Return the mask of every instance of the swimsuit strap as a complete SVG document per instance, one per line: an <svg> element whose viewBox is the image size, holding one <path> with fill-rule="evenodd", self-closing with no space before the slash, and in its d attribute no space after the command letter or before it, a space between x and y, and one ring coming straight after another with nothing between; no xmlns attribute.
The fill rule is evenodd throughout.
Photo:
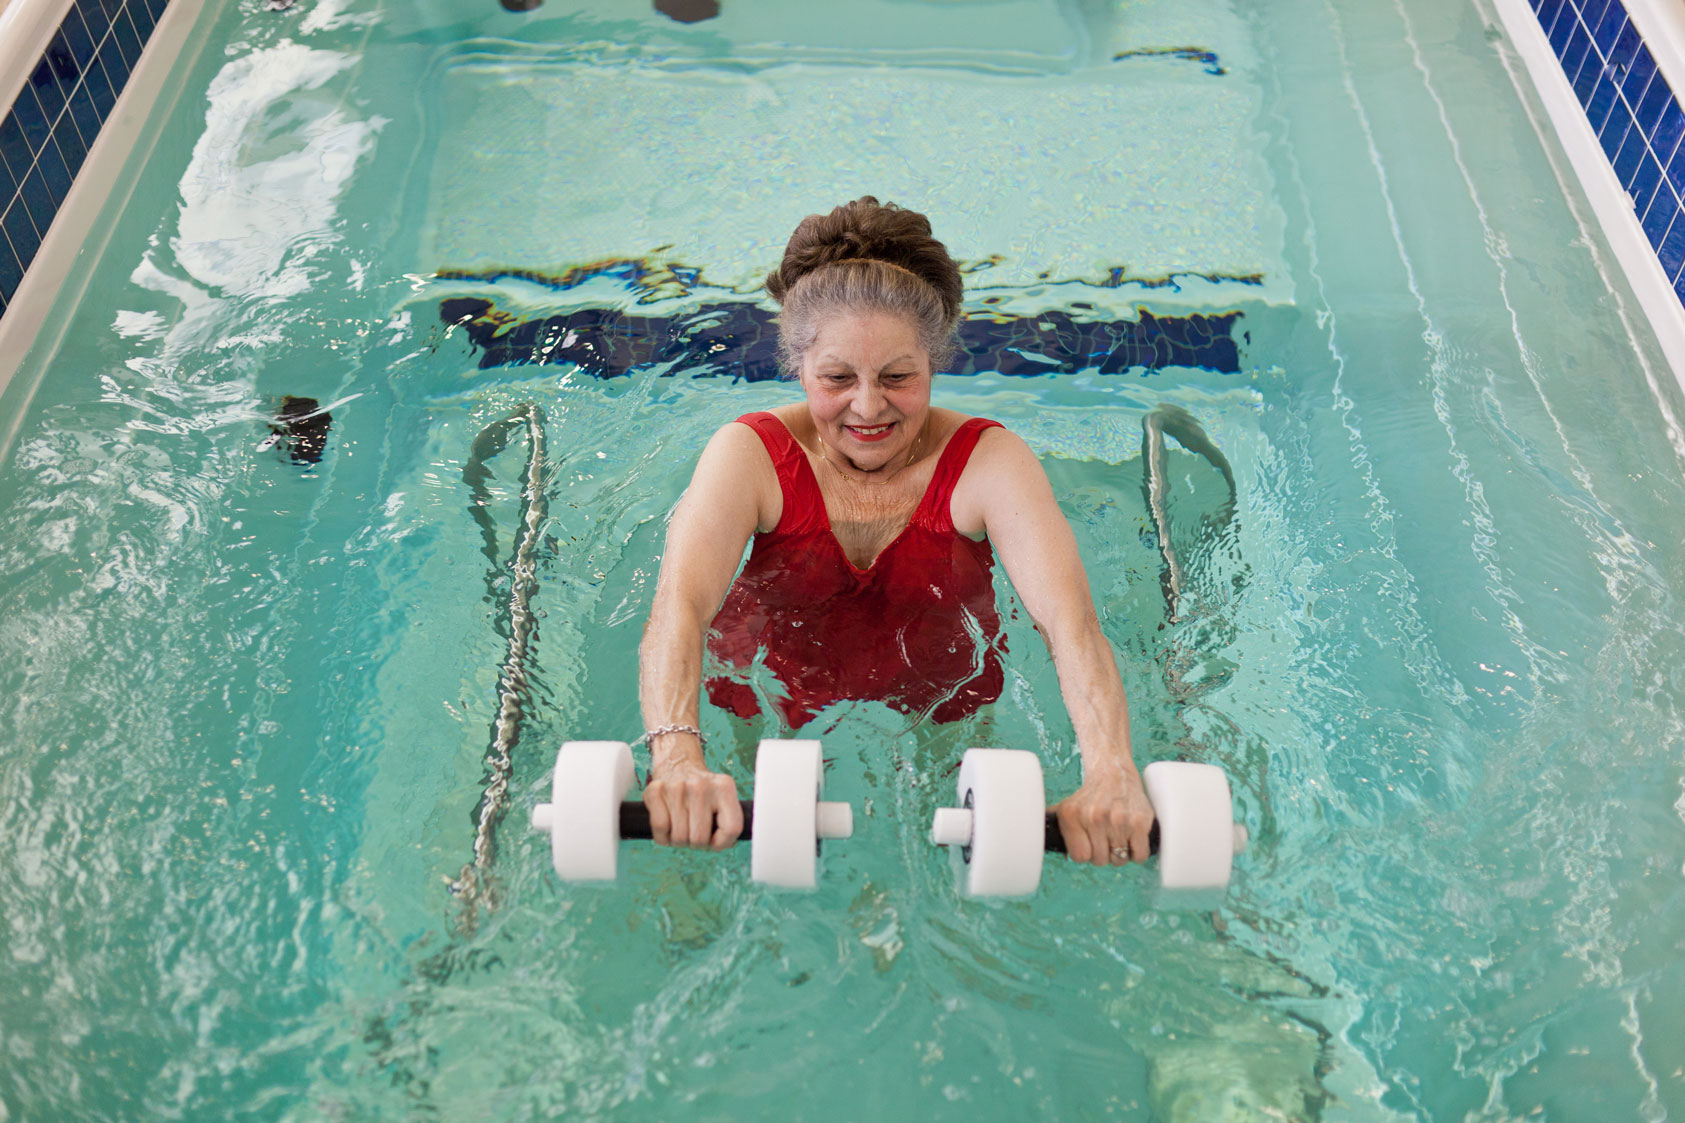
<svg viewBox="0 0 1685 1123"><path fill-rule="evenodd" d="M812 531L828 527L822 495L805 451L793 437L786 426L771 412L760 411L739 416L735 421L748 426L757 433L772 460L779 480L783 502L780 520L772 533L780 535Z"/></svg>
<svg viewBox="0 0 1685 1123"><path fill-rule="evenodd" d="M999 422L974 416L962 423L949 439L940 457L931 482L912 518L912 523L938 532L954 532L950 507L951 497L967 465L977 442L983 432L990 428L1003 427Z"/></svg>

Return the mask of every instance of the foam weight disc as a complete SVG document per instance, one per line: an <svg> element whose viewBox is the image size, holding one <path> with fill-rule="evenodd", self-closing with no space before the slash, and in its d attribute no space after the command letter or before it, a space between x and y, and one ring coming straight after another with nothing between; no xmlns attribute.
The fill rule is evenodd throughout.
<svg viewBox="0 0 1685 1123"><path fill-rule="evenodd" d="M770 739L761 741L756 760L751 847L751 876L754 881L786 888L814 888L817 883L818 805L822 784L822 762L820 741Z"/></svg>
<svg viewBox="0 0 1685 1123"><path fill-rule="evenodd" d="M619 808L635 779L632 750L625 742L566 742L559 751L553 777L552 801L543 817L550 831L553 865L559 877L571 881L615 880L620 839Z"/></svg>
<svg viewBox="0 0 1685 1123"><path fill-rule="evenodd" d="M1039 758L1032 752L1022 750L971 748L963 756L957 784L959 803L972 809L972 834L966 878L967 893L973 896L1023 896L1037 890L1043 863L1046 807L1044 783Z"/></svg>
<svg viewBox="0 0 1685 1123"><path fill-rule="evenodd" d="M1159 865L1161 885L1167 889L1214 889L1226 887L1230 878L1237 837L1233 821L1232 795L1225 773L1217 766L1192 762L1160 761L1149 764L1143 771L1143 782L1159 823Z"/></svg>

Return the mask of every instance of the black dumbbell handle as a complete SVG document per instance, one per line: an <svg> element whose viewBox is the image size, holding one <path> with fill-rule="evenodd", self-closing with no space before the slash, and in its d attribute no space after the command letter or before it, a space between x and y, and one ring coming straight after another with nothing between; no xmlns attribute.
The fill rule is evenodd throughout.
<svg viewBox="0 0 1685 1123"><path fill-rule="evenodd" d="M1069 853L1055 813L1050 810L1046 813L1044 840L1044 847L1047 852L1056 853ZM1159 825L1156 820L1149 829L1149 854L1156 855L1160 847Z"/></svg>
<svg viewBox="0 0 1685 1123"><path fill-rule="evenodd" d="M621 804L619 816L621 838L627 840L651 840L653 836L647 805L640 801L626 801ZM1044 849L1052 853L1068 853L1065 841L1055 813L1050 810L1046 814L1044 832ZM752 839L753 800L739 800L743 821L743 828L738 840ZM1155 821L1149 831L1149 853L1156 855L1159 849L1159 824Z"/></svg>
<svg viewBox="0 0 1685 1123"><path fill-rule="evenodd" d="M619 816L620 838L628 840L651 840L653 836L647 805L640 801L626 801L621 804ZM738 840L752 839L753 800L739 800L742 809L743 827Z"/></svg>

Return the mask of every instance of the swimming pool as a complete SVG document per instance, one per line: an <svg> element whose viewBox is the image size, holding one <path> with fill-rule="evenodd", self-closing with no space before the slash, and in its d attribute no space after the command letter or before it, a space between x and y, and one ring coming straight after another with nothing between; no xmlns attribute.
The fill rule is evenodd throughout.
<svg viewBox="0 0 1685 1123"><path fill-rule="evenodd" d="M310 6L224 10L59 345L13 385L35 385L0 473L0 700L0 904L7 959L0 995L0 1118L255 1117L957 1118L1662 1119L1685 1109L1681 855L1685 444L1663 362L1508 73L1501 37L1465 3L881 3L835 11L725 0L719 20L683 26L626 5L548 3L535 13L326 0ZM1041 453L1078 535L1133 704L1137 755L1222 763L1256 840L1221 911L1155 910L1146 876L1053 865L1032 901L968 902L926 834L960 748L978 741L1038 749L1056 794L1076 785L1075 755L1048 661L1025 622L1011 623L1008 692L985 719L932 733L867 704L822 715L829 795L855 803L857 830L808 896L751 886L744 856L635 853L617 891L560 887L525 819L561 739L636 735L634 655L670 508L715 425L796 393L766 377L766 320L753 287L798 217L867 190L924 208L969 272L966 371L938 381L942 403L1006 421ZM513 760L513 809L498 831L497 900L468 928L447 884L468 861L493 717L525 450L517 439L475 473L475 438L528 401L542 409L550 468L529 715ZM1189 409L1234 465L1238 515L1219 533L1222 482L1202 460L1173 450L1172 525L1194 592L1169 622L1141 483L1140 420L1161 401ZM319 462L262 446L283 397L314 397L333 417ZM745 782L750 737L707 710L704 721Z"/></svg>

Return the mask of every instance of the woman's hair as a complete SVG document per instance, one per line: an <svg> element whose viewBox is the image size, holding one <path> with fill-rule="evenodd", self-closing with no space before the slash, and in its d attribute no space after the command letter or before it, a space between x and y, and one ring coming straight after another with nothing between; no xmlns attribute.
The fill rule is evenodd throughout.
<svg viewBox="0 0 1685 1123"><path fill-rule="evenodd" d="M934 371L946 365L952 355L964 288L959 269L941 242L932 237L930 223L924 215L865 196L822 215L808 215L789 239L779 268L767 276L766 289L783 306L779 321L780 356L786 375L794 377L823 320L837 312L887 312L915 324Z"/></svg>

